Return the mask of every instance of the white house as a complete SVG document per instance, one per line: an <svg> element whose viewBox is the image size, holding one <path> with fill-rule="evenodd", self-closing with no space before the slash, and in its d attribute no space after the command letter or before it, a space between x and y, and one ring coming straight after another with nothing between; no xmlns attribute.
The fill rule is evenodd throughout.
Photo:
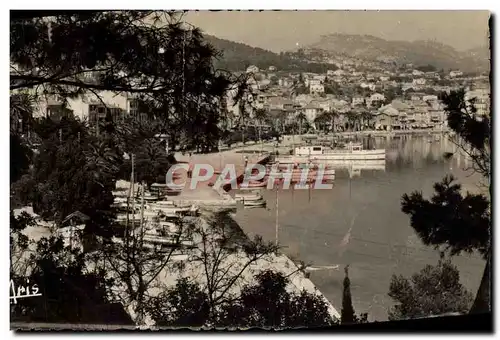
<svg viewBox="0 0 500 340"><path fill-rule="evenodd" d="M310 83L309 88L310 94L318 94L323 93L325 92L324 85L322 84L314 84Z"/></svg>
<svg viewBox="0 0 500 340"><path fill-rule="evenodd" d="M376 101L383 102L385 100L385 96L383 94L377 93L373 93L366 101L368 106L371 106L373 102L378 102Z"/></svg>
<svg viewBox="0 0 500 340"><path fill-rule="evenodd" d="M131 103L133 103L134 99L133 97L108 91L102 91L98 93L99 97L92 93L87 94L74 98L68 98L67 100L69 109L73 112L74 116L82 120L89 119L89 106L93 103L102 103L111 108L118 108L122 110L126 113L130 113L131 109ZM55 100L54 98L47 98L38 102L34 109L33 117L45 117L50 115L51 111L56 109L62 106L62 101Z"/></svg>
<svg viewBox="0 0 500 340"><path fill-rule="evenodd" d="M425 102L431 101L430 102L434 101L438 101L438 96L434 95L426 95L422 97L422 100Z"/></svg>
<svg viewBox="0 0 500 340"><path fill-rule="evenodd" d="M375 84L362 82L360 85L361 88L367 88L371 90L372 91L374 91L376 87L376 85Z"/></svg>
<svg viewBox="0 0 500 340"><path fill-rule="evenodd" d="M451 78L458 77L462 76L463 74L463 72L458 70L453 70L455 71L451 71L449 74L449 75Z"/></svg>
<svg viewBox="0 0 500 340"><path fill-rule="evenodd" d="M259 72L259 68L258 67L254 65L250 65L246 70L247 73L255 73Z"/></svg>
<svg viewBox="0 0 500 340"><path fill-rule="evenodd" d="M424 78L415 78L414 80L413 78L412 84L418 86L422 86L426 84L426 79Z"/></svg>
<svg viewBox="0 0 500 340"><path fill-rule="evenodd" d="M360 97L353 97L352 100L352 105L354 106L358 105L362 105L364 103L365 99L366 98Z"/></svg>
<svg viewBox="0 0 500 340"><path fill-rule="evenodd" d="M270 85L270 79L263 79L259 81L257 81L258 89L263 89Z"/></svg>
<svg viewBox="0 0 500 340"><path fill-rule="evenodd" d="M421 76L425 73L424 72L417 70L413 70L412 73L412 75L417 76Z"/></svg>
<svg viewBox="0 0 500 340"><path fill-rule="evenodd" d="M321 85L322 83L323 82L319 79L311 78L310 79L306 79L304 82L307 87L310 87L312 85Z"/></svg>

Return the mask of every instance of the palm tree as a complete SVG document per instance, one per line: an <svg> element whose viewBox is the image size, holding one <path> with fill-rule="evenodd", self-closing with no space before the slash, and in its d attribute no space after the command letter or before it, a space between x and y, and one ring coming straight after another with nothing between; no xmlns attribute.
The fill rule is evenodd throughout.
<svg viewBox="0 0 500 340"><path fill-rule="evenodd" d="M262 132L261 129L262 125L268 117L268 116L267 112L263 109L257 109L254 114L254 119L257 126L258 124L259 140Z"/></svg>
<svg viewBox="0 0 500 340"><path fill-rule="evenodd" d="M35 101L35 97L27 94L15 94L10 96L10 109L11 129L11 133L25 132L23 131L23 127L31 125L33 118L34 105Z"/></svg>
<svg viewBox="0 0 500 340"><path fill-rule="evenodd" d="M363 122L363 116L361 112L350 112L348 118L350 120L351 128L354 131L360 131L362 130Z"/></svg>
<svg viewBox="0 0 500 340"><path fill-rule="evenodd" d="M278 120L281 124L281 133L285 133L286 127L287 113L283 111L280 111L278 115Z"/></svg>
<svg viewBox="0 0 500 340"><path fill-rule="evenodd" d="M366 110L361 113L362 126L366 126L370 129L373 129L373 125L374 117L372 113Z"/></svg>
<svg viewBox="0 0 500 340"><path fill-rule="evenodd" d="M314 124L317 130L321 131L319 132L324 132L325 128L325 123L328 121L327 112L322 112L321 114L317 116L314 120Z"/></svg>
<svg viewBox="0 0 500 340"><path fill-rule="evenodd" d="M307 118L303 112L300 112L296 117L297 121L298 120L300 128L300 135L302 135L302 126L304 122L307 122Z"/></svg>
<svg viewBox="0 0 500 340"><path fill-rule="evenodd" d="M333 133L335 133L335 122L336 120L339 116L338 112L332 110L327 112L327 116L330 122L330 131Z"/></svg>

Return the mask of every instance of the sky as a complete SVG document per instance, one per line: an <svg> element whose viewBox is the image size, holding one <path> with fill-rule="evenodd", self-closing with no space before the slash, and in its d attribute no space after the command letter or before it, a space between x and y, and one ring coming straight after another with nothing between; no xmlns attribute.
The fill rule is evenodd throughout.
<svg viewBox="0 0 500 340"><path fill-rule="evenodd" d="M201 28L205 33L226 39L277 52L295 49L297 46L304 46L318 41L321 35L334 33L357 34L368 34L388 40L434 40L451 46L459 50L464 50L481 46L488 46L488 27L489 11L330 11L320 11L239 11L224 11L218 12L202 11L186 13L183 20Z"/></svg>

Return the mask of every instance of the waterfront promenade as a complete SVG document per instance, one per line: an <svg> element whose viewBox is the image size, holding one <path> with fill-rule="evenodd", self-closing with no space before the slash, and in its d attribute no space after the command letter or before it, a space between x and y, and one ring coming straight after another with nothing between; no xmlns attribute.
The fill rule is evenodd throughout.
<svg viewBox="0 0 500 340"><path fill-rule="evenodd" d="M196 164L206 164L212 166L216 172L220 172L226 164L234 164L237 176L241 176L244 172L245 160L245 156L250 164L255 164L263 161L270 155L266 152L262 153L245 152L246 150L250 151L251 146L245 146L223 151L217 153L201 154L188 154L176 153L175 157L178 162L188 164L191 168ZM186 170L178 170L179 177L173 181L177 184L186 183L179 195L168 198L182 204L196 204L202 207L225 206L236 206L234 200L222 189L218 190L208 185L210 181L203 181L196 184L195 188L191 188L191 183ZM255 146L252 150L255 150Z"/></svg>

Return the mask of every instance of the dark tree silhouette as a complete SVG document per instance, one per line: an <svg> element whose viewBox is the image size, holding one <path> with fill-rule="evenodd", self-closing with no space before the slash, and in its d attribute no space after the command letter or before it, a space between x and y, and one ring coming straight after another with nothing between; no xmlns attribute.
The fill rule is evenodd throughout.
<svg viewBox="0 0 500 340"><path fill-rule="evenodd" d="M348 265L345 268L345 277L343 283L343 295L342 299L341 322L344 323L355 323L355 314L354 309L352 305L352 300L350 288L350 280L348 276Z"/></svg>
<svg viewBox="0 0 500 340"><path fill-rule="evenodd" d="M441 315L448 313L467 313L471 306L473 301L473 296L459 281L460 276L457 268L452 264L450 260L441 259L436 266L428 265L409 279L402 276L393 275L391 280L389 296L398 303L389 311L389 320L398 320Z"/></svg>
<svg viewBox="0 0 500 340"><path fill-rule="evenodd" d="M344 267L345 273L345 277L343 283L343 295L342 300L341 319L341 323L343 324L362 323L366 323L367 321L368 314L366 313L360 315L356 315L354 308L352 304L352 298L350 288L350 280L348 276L348 266Z"/></svg>
<svg viewBox="0 0 500 340"><path fill-rule="evenodd" d="M101 91L110 91L124 95L141 103L140 110L150 118L158 121L169 136L172 146L179 136L184 135L201 147L219 133L218 123L222 119L221 106L228 89L237 91L237 102L242 98L241 92L246 86L247 75L236 76L223 70L215 70L213 63L220 53L204 41L201 31L184 23L177 13L161 11L77 11L46 17L47 13L34 14L30 17L19 15L11 19L11 90L28 90L36 95L48 95L63 100L69 97L92 94L101 99ZM200 140L200 131L192 129L202 123L206 137Z"/></svg>
<svg viewBox="0 0 500 340"><path fill-rule="evenodd" d="M130 319L120 304L115 304L108 300L105 287L110 284L103 279L104 275L98 272L90 273L86 272L85 255L77 248L72 248L65 246L61 238L55 237L43 238L34 244L36 251L26 252L29 243L34 243L25 237L21 239L22 231L28 226L33 226L33 219L25 214L18 217L11 216L11 246L11 255L16 260L11 269L11 278L14 288L21 286L36 284L41 296L29 299L19 299L16 303L11 305L11 321L55 323L90 323L103 324L107 323L120 324L132 324Z"/></svg>
<svg viewBox="0 0 500 340"><path fill-rule="evenodd" d="M289 278L280 273L265 271L256 275L256 284L243 286L239 297L220 305L215 314L209 313L209 297L198 284L189 283L186 279L179 280L176 286L161 294L151 306L151 312L157 325L174 327L211 325L216 327L241 328L256 327L280 329L287 328L308 327L308 328L333 325L337 322L329 314L327 305L323 299L317 295L303 291L298 294L287 291L287 287L290 283Z"/></svg>
<svg viewBox="0 0 500 340"><path fill-rule="evenodd" d="M50 119L45 119L35 124L34 130L42 138L42 142L33 160L33 166L28 176L21 183L17 183L12 187L16 190L14 193L24 205L31 203L35 212L45 219L55 221L58 226L71 213L79 211L89 216L86 232L104 235L108 233L106 229L114 215L111 206L113 199L112 192L121 160L114 150L106 146L104 141L99 141L87 133L86 126L72 118L64 118L56 123Z"/></svg>
<svg viewBox="0 0 500 340"><path fill-rule="evenodd" d="M453 182L453 177L447 175L442 182L434 185L435 192L431 199L425 199L421 192L415 192L409 195L405 194L402 199L402 210L410 216L411 225L425 244L434 246L452 255L457 255L463 252L479 251L486 260L486 267L471 312L486 312L490 310L490 292L491 240L490 230L491 226L490 203L487 197L481 194L462 193L460 185ZM491 128L489 117L478 115L472 98L469 102L464 100L464 90L441 94L448 117L448 125L456 134L454 141L460 148L464 152L470 156L474 165L473 169L483 175L489 183L490 173Z"/></svg>
<svg viewBox="0 0 500 340"><path fill-rule="evenodd" d="M164 327L201 327L206 323L209 317L208 297L201 289L198 284L189 282L188 278L182 278L177 283L175 287L166 291L159 296L151 299L150 303L147 309L151 315L157 326Z"/></svg>
<svg viewBox="0 0 500 340"><path fill-rule="evenodd" d="M30 163L31 163L32 151L23 141L19 135L15 134L10 134L10 156L11 154L10 163L10 182L11 184L15 182L20 179L23 174L27 173Z"/></svg>

